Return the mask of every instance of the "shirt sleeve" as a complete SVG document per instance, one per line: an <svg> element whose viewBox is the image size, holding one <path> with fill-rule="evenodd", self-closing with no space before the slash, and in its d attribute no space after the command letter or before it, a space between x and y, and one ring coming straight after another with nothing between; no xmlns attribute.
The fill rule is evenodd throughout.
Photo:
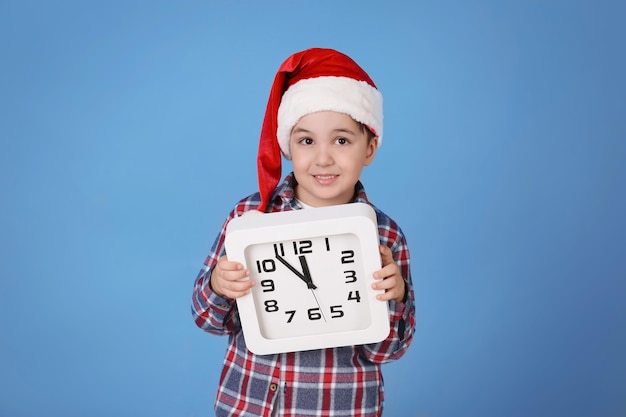
<svg viewBox="0 0 626 417"><path fill-rule="evenodd" d="M381 238L381 242L391 248L395 260L405 281L406 295L404 302L399 302L392 300L388 301L390 325L390 332L387 338L379 343L363 345L361 351L369 360L375 363L383 363L398 359L404 355L412 342L415 326L415 301L410 268L410 257L406 240L398 227L393 233L387 233L393 239Z"/></svg>
<svg viewBox="0 0 626 417"><path fill-rule="evenodd" d="M234 214L234 212L229 215L212 247L211 252L207 258L195 281L192 298L191 312L195 322L198 327L210 333L220 335L229 334L240 327L235 300L225 297L220 296L213 291L210 284L210 280L211 274L219 258L225 254L224 245L226 226Z"/></svg>

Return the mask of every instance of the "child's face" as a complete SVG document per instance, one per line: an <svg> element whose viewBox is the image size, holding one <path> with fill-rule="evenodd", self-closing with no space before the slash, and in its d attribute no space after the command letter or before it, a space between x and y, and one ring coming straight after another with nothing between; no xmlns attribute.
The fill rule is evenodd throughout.
<svg viewBox="0 0 626 417"><path fill-rule="evenodd" d="M290 148L293 170L298 183L295 192L298 199L311 206L318 207L348 203L353 197L355 184L359 179L362 169L373 161L377 146L377 137L368 142L367 132L347 114L329 111L323 111L309 114L301 118L292 130L290 138Z"/></svg>

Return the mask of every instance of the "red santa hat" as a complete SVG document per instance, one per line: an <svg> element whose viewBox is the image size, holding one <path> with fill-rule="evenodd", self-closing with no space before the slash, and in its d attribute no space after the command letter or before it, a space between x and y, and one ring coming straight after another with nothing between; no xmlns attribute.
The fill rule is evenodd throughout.
<svg viewBox="0 0 626 417"><path fill-rule="evenodd" d="M281 154L290 160L289 140L292 129L301 117L314 112L325 111L334 111L348 114L356 121L362 123L378 137L378 147L381 143L383 127L382 95L366 72L353 60L346 55L335 50L322 48L311 48L294 54L285 60L279 68L271 88L260 137L257 161L259 186L261 197L260 211L265 211L272 195L281 178Z"/></svg>

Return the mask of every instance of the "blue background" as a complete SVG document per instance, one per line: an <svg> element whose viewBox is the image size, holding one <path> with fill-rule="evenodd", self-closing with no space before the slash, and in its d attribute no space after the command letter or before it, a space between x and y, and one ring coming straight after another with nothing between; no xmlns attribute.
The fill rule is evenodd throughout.
<svg viewBox="0 0 626 417"><path fill-rule="evenodd" d="M385 97L385 140L373 165L365 169L362 179L372 200L400 223L409 240L418 316L414 342L405 358L385 366L387 416L438 417L475 416L626 416L626 114L625 6L619 1L314 1L36 1L0 0L0 416L210 416L227 340L198 331L190 316L190 298L194 279L228 211L238 199L256 190L256 146L270 85L279 64L293 52L313 46L335 47L356 59L372 76Z"/></svg>

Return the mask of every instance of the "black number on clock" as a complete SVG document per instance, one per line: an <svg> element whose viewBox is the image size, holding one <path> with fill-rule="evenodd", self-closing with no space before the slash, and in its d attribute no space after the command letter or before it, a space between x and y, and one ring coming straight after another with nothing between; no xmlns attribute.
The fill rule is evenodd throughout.
<svg viewBox="0 0 626 417"><path fill-rule="evenodd" d="M285 315L286 314L289 316L287 322L288 323L290 323L292 320L296 312L296 310L288 310L290 311L285 311Z"/></svg>
<svg viewBox="0 0 626 417"><path fill-rule="evenodd" d="M342 264L350 263L354 263L354 251L352 250L345 250L340 253L342 254L341 261Z"/></svg>
<svg viewBox="0 0 626 417"><path fill-rule="evenodd" d="M320 308L316 308L318 307L314 308L308 309L308 316L310 320L318 320L322 318L322 314L320 312Z"/></svg>
<svg viewBox="0 0 626 417"><path fill-rule="evenodd" d="M275 312L279 310L277 300L266 300L264 303L266 312Z"/></svg>
<svg viewBox="0 0 626 417"><path fill-rule="evenodd" d="M263 288L262 292L270 292L275 290L275 286L273 280L268 279L266 280L262 280L261 279L260 284Z"/></svg>
<svg viewBox="0 0 626 417"><path fill-rule="evenodd" d="M258 273L267 272L274 272L276 269L276 265L274 260L272 259L266 259L261 261L257 260L256 262Z"/></svg>
<svg viewBox="0 0 626 417"><path fill-rule="evenodd" d="M345 283L352 283L356 281L357 279L356 275L356 271L352 270L346 270L348 271L344 271L345 277Z"/></svg>
<svg viewBox="0 0 626 417"><path fill-rule="evenodd" d="M292 241L293 251L295 255L305 254L309 254L313 253L312 247L313 243L311 240L304 240L300 241ZM282 243L273 243L274 252L276 256L284 257L285 253L284 244Z"/></svg>
<svg viewBox="0 0 626 417"><path fill-rule="evenodd" d="M311 308L307 310L308 319L314 321L324 318L320 308L315 308ZM330 306L331 318L339 318L344 317L343 306L341 305L333 305L335 306ZM266 311L278 311L277 302L274 300L268 300L265 302L266 306ZM296 313L296 310L289 310L284 312L288 316L287 323L291 323Z"/></svg>
<svg viewBox="0 0 626 417"><path fill-rule="evenodd" d="M293 244L294 254L298 255L303 254L308 254L312 253L312 241L310 240L305 240L301 241L297 241L299 242L294 241Z"/></svg>
<svg viewBox="0 0 626 417"><path fill-rule="evenodd" d="M277 257L280 256L282 256L281 257L285 255L284 251L284 247L282 243L278 243L273 245L275 254Z"/></svg>
<svg viewBox="0 0 626 417"><path fill-rule="evenodd" d="M355 300L357 303L360 302L361 298L358 290L354 291L351 291L349 292L347 300Z"/></svg>
<svg viewBox="0 0 626 417"><path fill-rule="evenodd" d="M344 312L340 309L342 309L342 306L340 305L330 306L331 316L331 318L339 318L344 316Z"/></svg>

